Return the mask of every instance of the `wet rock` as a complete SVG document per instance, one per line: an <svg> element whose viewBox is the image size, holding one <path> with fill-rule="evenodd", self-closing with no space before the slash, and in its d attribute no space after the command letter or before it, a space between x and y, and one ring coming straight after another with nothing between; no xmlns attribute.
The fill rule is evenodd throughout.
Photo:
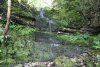
<svg viewBox="0 0 100 67"><path fill-rule="evenodd" d="M92 60L95 58L85 53L82 54L76 57L70 58L71 57L61 56L55 57L57 58L53 61L55 62L48 62L50 61L46 62L33 62L25 63L22 65L20 64L17 66L16 67L20 66L18 67L22 66L23 67L100 67L100 62L97 60Z"/></svg>
<svg viewBox="0 0 100 67"><path fill-rule="evenodd" d="M18 66L13 66L16 67L23 67L23 65L21 64L16 65Z"/></svg>
<svg viewBox="0 0 100 67"><path fill-rule="evenodd" d="M19 64L16 66L14 67L53 67L54 65L53 64L55 63L51 62L28 62L30 63L26 63L22 65L23 64Z"/></svg>

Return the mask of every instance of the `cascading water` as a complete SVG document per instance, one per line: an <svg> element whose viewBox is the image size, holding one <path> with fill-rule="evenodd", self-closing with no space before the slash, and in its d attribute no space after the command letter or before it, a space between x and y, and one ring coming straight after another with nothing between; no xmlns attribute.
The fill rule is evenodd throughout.
<svg viewBox="0 0 100 67"><path fill-rule="evenodd" d="M41 7L40 12L40 16L41 18L45 18L44 15L44 11Z"/></svg>
<svg viewBox="0 0 100 67"><path fill-rule="evenodd" d="M54 24L56 23L54 22L47 17L44 16L45 12L44 13L44 9L41 8L40 11L40 17L46 20L44 21L48 23L48 30L51 34L52 32L52 28L51 28L53 23Z"/></svg>
<svg viewBox="0 0 100 67"><path fill-rule="evenodd" d="M45 17L45 14L44 9L41 8L40 11L40 17L45 20L45 21L48 25L47 28L48 26L47 31L51 34L52 33L52 25L56 23L52 20L51 20L47 17ZM54 40L51 36L50 34L50 36L48 40L52 43L49 44L52 46L59 46L61 44L58 44L58 41Z"/></svg>

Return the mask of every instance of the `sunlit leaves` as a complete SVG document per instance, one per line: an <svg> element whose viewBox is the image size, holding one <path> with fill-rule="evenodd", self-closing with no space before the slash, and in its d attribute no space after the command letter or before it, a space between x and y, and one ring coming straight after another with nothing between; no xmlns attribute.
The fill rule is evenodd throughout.
<svg viewBox="0 0 100 67"><path fill-rule="evenodd" d="M33 6L38 9L41 8L43 8L51 6L51 5L53 1L54 0L18 0L20 4L21 3L24 2L25 3L31 7L33 7Z"/></svg>

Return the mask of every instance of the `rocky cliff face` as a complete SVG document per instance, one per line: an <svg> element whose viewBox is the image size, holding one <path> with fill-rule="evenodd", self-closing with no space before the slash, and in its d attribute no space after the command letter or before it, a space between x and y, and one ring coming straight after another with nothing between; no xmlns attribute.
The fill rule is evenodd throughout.
<svg viewBox="0 0 100 67"><path fill-rule="evenodd" d="M86 30L89 32L96 34L100 33L100 7L99 6L100 6L100 1L99 0L83 0L81 1L81 9L82 9L82 14L83 14L83 21L85 24L84 27L87 28ZM88 30L87 29L88 29Z"/></svg>
<svg viewBox="0 0 100 67"><path fill-rule="evenodd" d="M100 25L100 6L99 8L100 4L100 1L98 0L85 0L87 1L82 0L81 7L83 14L84 18L84 22L86 22L86 25L90 27L99 27ZM84 8L83 9L83 7L84 7Z"/></svg>

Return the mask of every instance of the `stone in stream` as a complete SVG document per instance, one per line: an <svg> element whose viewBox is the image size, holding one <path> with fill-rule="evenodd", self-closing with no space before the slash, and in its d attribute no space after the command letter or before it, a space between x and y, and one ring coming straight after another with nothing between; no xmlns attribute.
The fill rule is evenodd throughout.
<svg viewBox="0 0 100 67"><path fill-rule="evenodd" d="M23 64L25 65L19 64L16 66L14 67L53 67L53 64L55 63L51 62L31 62L27 63Z"/></svg>
<svg viewBox="0 0 100 67"><path fill-rule="evenodd" d="M13 67L23 67L23 65L21 64L19 64L15 66Z"/></svg>

